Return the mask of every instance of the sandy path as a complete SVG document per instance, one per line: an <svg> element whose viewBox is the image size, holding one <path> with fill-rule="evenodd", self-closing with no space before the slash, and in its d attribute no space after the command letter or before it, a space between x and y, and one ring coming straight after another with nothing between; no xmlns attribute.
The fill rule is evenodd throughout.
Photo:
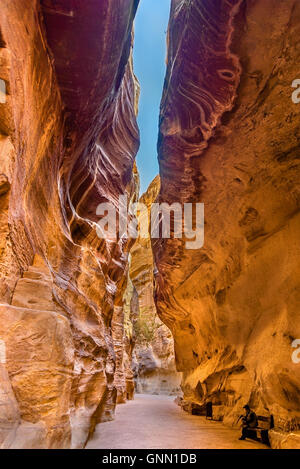
<svg viewBox="0 0 300 469"><path fill-rule="evenodd" d="M228 428L217 422L208 421L203 417L189 415L178 407L174 402L174 397L145 395L136 395L134 400L117 407L116 417L114 421L103 423L97 426L93 439L87 445L87 449L208 449L212 448L225 449L266 449L267 447L259 443L250 440L242 441L237 440L240 434L239 430Z"/></svg>

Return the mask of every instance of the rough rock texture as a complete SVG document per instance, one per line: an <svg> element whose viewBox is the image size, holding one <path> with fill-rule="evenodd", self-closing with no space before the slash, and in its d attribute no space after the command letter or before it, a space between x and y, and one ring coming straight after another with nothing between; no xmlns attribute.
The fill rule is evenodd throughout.
<svg viewBox="0 0 300 469"><path fill-rule="evenodd" d="M139 313L139 305L137 292L131 281L129 273L128 272L127 286L124 295L123 300L124 322L124 345L123 366L126 383L126 395L127 400L131 400L134 398L135 390L135 384L133 366L133 357L136 344L136 334L133 325L138 317Z"/></svg>
<svg viewBox="0 0 300 469"><path fill-rule="evenodd" d="M300 447L300 431L290 432L292 433L281 432L273 430L272 429L269 433L269 437L272 448L277 449L299 449Z"/></svg>
<svg viewBox="0 0 300 469"><path fill-rule="evenodd" d="M205 202L205 244L201 250L187 250L182 239L159 240L153 243L157 269L156 282L156 302L159 315L174 334L177 367L183 374L183 388L186 401L202 404L208 401L214 402L214 411L227 423L233 424L247 401L261 414L273 414L276 429L288 432L300 428L300 366L292 362L292 340L300 337L299 309L300 291L299 278L300 195L299 174L300 106L293 104L291 83L299 76L300 3L296 0L281 2L274 0L173 0L168 35L168 65L160 116L159 155L161 181L160 202Z"/></svg>
<svg viewBox="0 0 300 469"><path fill-rule="evenodd" d="M1 413L0 445L4 447L82 447L98 422L112 417L117 395L126 384L116 372L119 358L119 325L122 321L122 299L127 280L129 242L126 238L116 242L98 239L95 228L96 208L99 203L109 201L116 205L120 193L134 198L136 191L136 174L134 158L138 148L138 134L135 117L137 88L131 65L132 24L138 0L92 0L88 2L69 0L13 0L2 3L0 11L0 78L6 82L6 104L0 104L0 315L0 339L6 351L6 360L1 363L0 403L5 411Z"/></svg>
<svg viewBox="0 0 300 469"><path fill-rule="evenodd" d="M135 378L135 389L137 393L147 394L170 395L176 395L181 394L180 386L181 380L181 373L177 373L174 354L174 343L172 335L169 329L157 318L155 318L155 331L150 341L145 343L136 343L134 350L132 366ZM150 321L147 317L146 321Z"/></svg>
<svg viewBox="0 0 300 469"><path fill-rule="evenodd" d="M154 263L150 236L146 238L139 236L130 252L130 278L133 285L133 303L131 319L135 338L135 346L133 352L133 370L135 377L136 391L140 393L161 394L178 394L180 388L181 374L176 371L173 338L171 332L158 318L154 301ZM150 210L158 195L160 187L160 179L158 175L152 182L147 190L141 197L139 201L147 209L138 211L138 219L140 224L145 223L146 227L150 222Z"/></svg>

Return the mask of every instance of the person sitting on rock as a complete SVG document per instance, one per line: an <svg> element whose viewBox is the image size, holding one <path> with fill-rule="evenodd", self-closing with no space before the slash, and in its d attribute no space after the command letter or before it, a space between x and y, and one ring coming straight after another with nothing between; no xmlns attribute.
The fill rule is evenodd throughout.
<svg viewBox="0 0 300 469"><path fill-rule="evenodd" d="M249 435L248 429L251 428L256 428L258 423L256 413L250 409L249 405L245 405L243 408L245 409L245 415L241 416L243 424L242 433L241 437L239 439L241 440L245 440Z"/></svg>

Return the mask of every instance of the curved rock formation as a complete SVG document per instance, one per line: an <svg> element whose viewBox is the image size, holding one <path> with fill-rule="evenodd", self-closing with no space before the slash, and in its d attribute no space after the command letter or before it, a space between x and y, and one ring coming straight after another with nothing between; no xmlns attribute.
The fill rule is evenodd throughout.
<svg viewBox="0 0 300 469"><path fill-rule="evenodd" d="M181 395L180 382L181 384L181 373L177 373L174 352L174 343L172 335L170 331L156 316L151 318L142 316L142 320L148 324L150 328L154 326L154 330L149 341L136 342L134 349L132 365L135 381L135 389L137 393L147 394L168 395Z"/></svg>
<svg viewBox="0 0 300 469"><path fill-rule="evenodd" d="M111 417L115 406L118 388L122 387L115 375L118 358L118 325L122 318L122 299L127 280L129 242L125 238L115 242L99 239L96 233L96 208L100 202L110 201L117 207L119 193L136 198L136 173L134 161L139 139L135 117L137 89L131 62L132 24L138 0L126 0L75 2L71 0L45 0L29 2L12 0L0 6L0 78L6 82L6 104L0 104L0 224L1 230L0 253L0 290L1 298L0 337L6 347L6 361L0 368L6 383L9 426L1 420L0 443L5 447L83 447L97 422ZM23 432L17 431L23 424L27 430Z"/></svg>
<svg viewBox="0 0 300 469"><path fill-rule="evenodd" d="M173 338L171 332L158 318L154 301L154 263L150 235L145 239L141 234L131 249L130 254L130 279L133 285L132 299L135 295L137 304L132 310L131 323L132 321L135 344L133 352L133 371L135 376L136 390L139 393L162 394L177 394L180 390L181 374L176 371ZM150 210L158 195L160 188L160 179L158 175L151 183L145 193L140 197L139 203L146 207L138 212L140 227L144 224L150 234L149 224L151 219Z"/></svg>
<svg viewBox="0 0 300 469"><path fill-rule="evenodd" d="M156 302L159 315L174 334L177 367L183 374L183 388L186 402L202 404L212 400L215 414L228 423L235 423L243 405L248 402L261 414L273 414L277 431L297 431L300 427L300 367L292 361L292 341L300 336L298 314L299 298L299 213L300 197L299 174L299 107L292 102L292 82L298 77L300 6L299 1L289 0L279 3L275 0L192 0L188 2L173 0L169 28L168 64L160 117L159 154L161 185L159 200L165 202L205 202L205 244L201 250L187 250L183 239L161 239L153 242L157 272L156 280Z"/></svg>

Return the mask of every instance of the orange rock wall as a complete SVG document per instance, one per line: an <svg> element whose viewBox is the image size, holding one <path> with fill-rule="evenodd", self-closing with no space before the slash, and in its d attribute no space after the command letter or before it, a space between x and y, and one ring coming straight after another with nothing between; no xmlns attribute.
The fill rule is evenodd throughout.
<svg viewBox="0 0 300 469"><path fill-rule="evenodd" d="M0 302L0 339L5 349L5 357L1 362L0 401L4 399L5 414L0 417L0 446L5 447L43 447L54 448L83 447L97 422L112 418L118 392L125 392L125 381L115 372L118 365L117 327L122 318L122 299L127 279L129 241L110 242L98 239L95 228L97 204L108 201L117 204L119 194L125 193L134 198L136 191L136 174L134 158L138 148L138 132L135 119L137 87L131 65L132 24L138 2L134 0L96 0L85 2L43 0L37 1L12 0L0 6L0 78L6 82L7 94L5 104L0 104Z"/></svg>
<svg viewBox="0 0 300 469"><path fill-rule="evenodd" d="M154 265L150 235L146 238L140 236L134 244L130 252L130 278L133 285L133 296L136 295L138 306L137 310L131 317L135 334L135 343L132 366L135 377L136 392L154 394L177 394L180 390L181 374L176 371L173 336L170 331L157 315L154 299ZM138 219L140 224L144 223L150 233L150 210L158 195L160 188L160 179L158 175L151 183L145 193L140 197L139 201L146 209L138 211Z"/></svg>
<svg viewBox="0 0 300 469"><path fill-rule="evenodd" d="M299 269L300 201L299 168L300 106L292 102L292 82L299 77L300 2L293 0L279 2L275 0L238 0L224 1L192 0L188 2L173 0L168 37L168 64L160 117L159 154L161 185L159 200L163 202L205 202L205 243L201 250L186 250L183 239L158 240L153 242L155 260L158 271L156 278L156 302L158 313L174 334L177 369L183 372L184 399L188 402L202 404L213 401L215 418L223 418L226 423L234 424L247 402L261 414L274 416L276 429L288 432L300 430L300 367L292 361L292 341L300 337L299 308Z"/></svg>

